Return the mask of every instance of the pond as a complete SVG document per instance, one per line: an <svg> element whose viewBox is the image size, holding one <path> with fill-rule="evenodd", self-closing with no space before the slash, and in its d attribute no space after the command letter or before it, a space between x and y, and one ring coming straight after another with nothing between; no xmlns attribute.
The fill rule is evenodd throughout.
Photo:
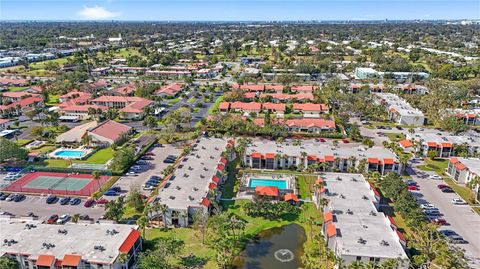
<svg viewBox="0 0 480 269"><path fill-rule="evenodd" d="M292 224L281 227L269 229L263 231L253 240L247 244L245 249L235 261L236 268L241 269L295 269L301 267L301 258L303 254L303 245L306 239L305 231L302 227L296 224Z"/></svg>

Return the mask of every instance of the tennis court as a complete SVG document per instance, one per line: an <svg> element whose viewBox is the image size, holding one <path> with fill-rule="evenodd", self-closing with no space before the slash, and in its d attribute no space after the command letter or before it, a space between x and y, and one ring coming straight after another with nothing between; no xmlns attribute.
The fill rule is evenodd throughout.
<svg viewBox="0 0 480 269"><path fill-rule="evenodd" d="M89 196L95 192L95 191L110 178L107 176L101 176L98 181L93 179L92 175L88 174L65 173L49 172L33 172L25 175L21 178L9 185L5 190L15 192L38 193L43 193L63 195L70 195Z"/></svg>

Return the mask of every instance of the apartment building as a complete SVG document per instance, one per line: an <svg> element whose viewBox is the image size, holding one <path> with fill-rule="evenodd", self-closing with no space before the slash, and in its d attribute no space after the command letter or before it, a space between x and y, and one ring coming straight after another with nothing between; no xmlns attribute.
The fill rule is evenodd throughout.
<svg viewBox="0 0 480 269"><path fill-rule="evenodd" d="M320 142L312 139L296 141L294 140L287 140L281 143L275 141L258 139L251 142L248 146L243 157L244 162L247 167L258 169L288 169L292 167L306 168L310 165L319 164L319 171L338 171L345 172L354 170L363 171L377 171L383 175L389 172L400 173L403 168L396 155L383 147L373 147L369 148L357 143L342 143L336 146L330 141Z"/></svg>
<svg viewBox="0 0 480 269"><path fill-rule="evenodd" d="M342 259L347 266L356 261L367 263L372 262L379 265L386 260L393 259L401 261L399 268L404 269L409 268L409 261L404 249L406 243L404 235L398 231L394 220L379 211L380 195L373 186L366 181L362 174L324 173L316 180L319 184L315 191L315 200L319 208L323 206L319 202L324 198L328 200L328 204L323 209L324 213L324 223L322 231L328 246L338 258Z"/></svg>
<svg viewBox="0 0 480 269"><path fill-rule="evenodd" d="M374 96L377 102L385 107L388 113L389 119L394 122L398 124L406 125L423 126L425 119L423 112L417 109L412 107L407 101L394 94L388 93L375 93Z"/></svg>
<svg viewBox="0 0 480 269"><path fill-rule="evenodd" d="M414 142L419 146L414 150L426 157L429 151L437 151L437 156L443 158L447 158L451 156L456 156L455 147L461 145L465 146L469 154L473 155L480 152L480 135L472 131L467 132L460 135L455 135L449 132L426 129L422 131L417 131L413 134L406 134L407 139L412 142Z"/></svg>

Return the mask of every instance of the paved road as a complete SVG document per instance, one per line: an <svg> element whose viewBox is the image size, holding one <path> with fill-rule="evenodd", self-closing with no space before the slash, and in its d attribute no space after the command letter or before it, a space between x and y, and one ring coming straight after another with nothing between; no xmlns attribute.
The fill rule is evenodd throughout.
<svg viewBox="0 0 480 269"><path fill-rule="evenodd" d="M60 215L64 214L75 215L73 214L87 215L91 218L96 219L100 218L104 213L104 207L98 205L94 207L88 208L84 207L85 198L80 204L74 206L70 205L61 205L57 202L56 204L46 204L46 196L27 196L26 199L20 202L12 202L0 201L0 212L9 212L17 216L24 216L31 212L38 216L42 220L47 220L51 215L56 214Z"/></svg>
<svg viewBox="0 0 480 269"><path fill-rule="evenodd" d="M471 261L472 268L480 268L480 216L468 205L454 205L451 201L455 198L462 198L455 193L443 193L440 189L436 188L438 184L443 184L443 181L422 178L416 173L417 169L408 168L407 171L418 184L421 190L411 192L418 198L420 203L430 203L440 210L443 215L442 217L451 225L442 227L441 229L448 229L456 232L470 243L459 246L463 247L466 251L466 255ZM433 172L429 173L426 174L434 174Z"/></svg>
<svg viewBox="0 0 480 269"><path fill-rule="evenodd" d="M153 175L161 176L161 173L169 164L162 161L169 155L174 155L179 156L182 151L182 146L166 145L161 146L163 147L153 147L152 152L156 155L153 156L155 160L148 161L148 165L142 165L142 171L135 176L124 176L119 179L114 185L115 186L121 187L122 190L126 190L121 195L126 195L132 186L136 185L140 187ZM150 194L151 191L141 189L141 192L146 195ZM116 198L114 197L103 197L111 200Z"/></svg>

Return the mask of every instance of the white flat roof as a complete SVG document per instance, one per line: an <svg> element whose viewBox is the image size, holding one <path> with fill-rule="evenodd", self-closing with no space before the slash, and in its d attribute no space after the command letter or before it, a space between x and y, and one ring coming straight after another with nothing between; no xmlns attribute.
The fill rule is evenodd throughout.
<svg viewBox="0 0 480 269"><path fill-rule="evenodd" d="M301 152L305 152L309 155L314 155L319 158L323 158L326 156L332 156L342 158L348 158L352 156L356 157L357 159L374 158L382 159L387 158L398 160L396 155L387 149L376 146L370 148L364 145L357 143L344 143L340 141L337 147L334 147L331 140L327 140L324 142L318 142L313 139L299 140L302 142L298 146L293 139L287 139L281 143L265 139L253 139L251 144L246 149L245 154L249 155L252 153L256 152L264 154L268 153L272 153L281 155L285 154L291 157L295 156L297 157L301 156Z"/></svg>
<svg viewBox="0 0 480 269"><path fill-rule="evenodd" d="M321 175L324 181L326 192L326 198L330 201L329 208L334 216L334 224L337 229L337 254L341 255L362 256L385 258L398 258L407 259L405 252L394 232L390 226L388 220L383 213L377 211L373 203L374 199L374 194L369 185L362 174L332 173L322 173ZM365 240L363 244L358 242L360 238ZM345 213L350 210L352 214Z"/></svg>
<svg viewBox="0 0 480 269"><path fill-rule="evenodd" d="M161 203L165 204L171 209L185 210L189 207L199 207L203 197L206 197L209 191L208 185L212 181L212 177L217 174L217 166L221 157L221 153L226 149L227 141L222 138L208 138L202 137L193 149L190 154L185 157L173 174L174 178L170 182L169 188L162 188L159 192L158 196Z"/></svg>
<svg viewBox="0 0 480 269"><path fill-rule="evenodd" d="M424 129L424 131L415 130L417 131L412 135L407 133L407 137L413 137L413 139L422 141L423 142L429 142L442 143L447 142L453 144L466 144L472 147L480 147L480 134L476 133L473 131L469 131L459 135L455 135L449 132L429 129Z"/></svg>
<svg viewBox="0 0 480 269"><path fill-rule="evenodd" d="M457 157L458 161L465 165L470 172L480 176L480 158L463 158Z"/></svg>
<svg viewBox="0 0 480 269"><path fill-rule="evenodd" d="M394 109L402 116L417 116L422 117L424 116L423 112L411 106L407 101L400 97L395 94L389 93L375 93L375 94L388 104L388 108L390 109Z"/></svg>
<svg viewBox="0 0 480 269"><path fill-rule="evenodd" d="M81 255L83 260L107 263L113 263L119 254L119 249L130 233L132 229L137 229L137 226L120 224L104 223L89 224L83 223L67 223L63 225L59 225L43 224L39 221L20 219L12 219L0 218L0 223L1 227L0 231L0 256L4 253L17 253L28 254L30 259L37 259L39 255L50 255L54 256L58 259L62 259L67 254L74 254ZM6 240L13 240L17 241L9 246L3 243ZM45 243L55 245L47 249L42 245ZM93 246L102 246L105 250L95 250ZM107 230L114 230L118 233L113 234L107 233ZM31 224L36 227L28 229L27 224ZM66 230L68 233L60 233L59 230Z"/></svg>

